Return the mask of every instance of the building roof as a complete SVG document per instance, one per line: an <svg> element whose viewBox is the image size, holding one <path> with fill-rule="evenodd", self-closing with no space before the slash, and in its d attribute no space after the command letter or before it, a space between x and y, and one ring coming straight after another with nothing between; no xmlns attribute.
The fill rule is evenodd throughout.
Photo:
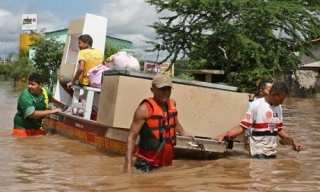
<svg viewBox="0 0 320 192"><path fill-rule="evenodd" d="M68 29L69 28L65 28L63 29L58 30L47 32L44 33L47 34L61 32L66 31L67 33ZM119 40L128 42L132 44L132 41L127 40L119 38L106 35L107 38L110 38Z"/></svg>
<svg viewBox="0 0 320 192"><path fill-rule="evenodd" d="M300 69L304 70L309 69L319 69L320 67L320 61L315 62L311 63L300 65L299 68Z"/></svg>

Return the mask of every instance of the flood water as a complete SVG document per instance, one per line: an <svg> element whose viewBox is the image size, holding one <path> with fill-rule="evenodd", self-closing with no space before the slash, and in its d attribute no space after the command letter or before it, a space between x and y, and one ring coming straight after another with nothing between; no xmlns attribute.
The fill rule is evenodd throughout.
<svg viewBox="0 0 320 192"><path fill-rule="evenodd" d="M274 160L252 160L247 158L243 151L237 152L235 148L231 154L225 158L214 159L210 160L181 158L174 161L172 166L160 169L150 173L135 173L129 176L123 173L124 156L101 151L90 145L68 138L57 135L53 135L41 137L17 138L11 135L13 125L12 120L16 110L16 104L19 93L14 91L10 82L0 82L0 152L0 191L117 191L140 192L159 191L163 192L176 191L208 192L213 191L221 192L240 191L320 191L320 154L319 150L320 146L320 123L319 119L320 109L320 98L305 99L297 98L287 98L283 105L285 130L297 140L308 148L304 151L298 152L292 150L288 147L279 146L278 158Z"/></svg>

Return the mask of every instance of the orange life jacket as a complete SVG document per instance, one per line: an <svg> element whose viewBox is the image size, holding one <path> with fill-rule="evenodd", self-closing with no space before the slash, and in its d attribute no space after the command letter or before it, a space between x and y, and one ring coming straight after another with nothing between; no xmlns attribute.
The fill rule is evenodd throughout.
<svg viewBox="0 0 320 192"><path fill-rule="evenodd" d="M176 132L175 127L176 129L177 115L177 111L173 102L171 99L168 100L167 105L167 124L165 124L163 111L153 99L149 98L142 101L141 104L147 102L152 106L153 111L150 117L146 121L141 130L139 134L140 136L139 144L138 145L139 149L146 150L156 150L160 152L166 143L171 142L174 146L176 143Z"/></svg>

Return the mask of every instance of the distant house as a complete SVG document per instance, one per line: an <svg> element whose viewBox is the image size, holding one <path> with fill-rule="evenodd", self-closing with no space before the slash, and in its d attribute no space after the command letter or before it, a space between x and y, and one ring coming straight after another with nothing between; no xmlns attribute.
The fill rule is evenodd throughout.
<svg viewBox="0 0 320 192"><path fill-rule="evenodd" d="M301 63L298 67L298 69L295 73L290 69L286 69L281 72L274 71L274 79L277 81L282 81L286 83L289 89L289 95L296 97L316 97L320 96L320 62L315 60L307 55L302 55L301 59ZM316 58L320 58L320 38L312 40L313 46L310 50ZM298 56L300 52L292 52Z"/></svg>
<svg viewBox="0 0 320 192"><path fill-rule="evenodd" d="M310 70L314 71L315 74L318 78L320 75L320 61L316 61L310 57L306 56L308 55L303 55L301 61L301 65L299 66L299 70ZM314 57L320 58L320 38L312 40L314 46L311 50L311 52L316 56Z"/></svg>
<svg viewBox="0 0 320 192"><path fill-rule="evenodd" d="M299 71L303 71L306 75L308 71L309 72L309 76L311 75L314 80L314 89L316 93L320 93L320 61L317 61L311 58L306 55L303 55L301 60L301 64L299 67ZM316 58L320 58L320 38L312 40L313 45L314 45L311 51L315 56ZM307 78L305 75L305 79Z"/></svg>

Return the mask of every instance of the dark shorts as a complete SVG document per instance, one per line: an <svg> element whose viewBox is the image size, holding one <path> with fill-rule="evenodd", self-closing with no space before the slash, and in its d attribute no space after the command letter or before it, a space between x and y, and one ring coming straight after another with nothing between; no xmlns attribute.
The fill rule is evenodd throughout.
<svg viewBox="0 0 320 192"><path fill-rule="evenodd" d="M62 77L60 80L60 84L65 87L66 87L67 84L72 81L73 78L69 77ZM76 81L74 85L81 86L85 86L83 85L77 81Z"/></svg>
<svg viewBox="0 0 320 192"><path fill-rule="evenodd" d="M276 155L272 155L268 156L263 154L257 154L253 156L252 155L252 159L276 159Z"/></svg>
<svg viewBox="0 0 320 192"><path fill-rule="evenodd" d="M154 166L150 164L150 163L143 159L139 158L137 158L135 163L134 167L140 171L145 172L149 172L157 168L157 167Z"/></svg>

